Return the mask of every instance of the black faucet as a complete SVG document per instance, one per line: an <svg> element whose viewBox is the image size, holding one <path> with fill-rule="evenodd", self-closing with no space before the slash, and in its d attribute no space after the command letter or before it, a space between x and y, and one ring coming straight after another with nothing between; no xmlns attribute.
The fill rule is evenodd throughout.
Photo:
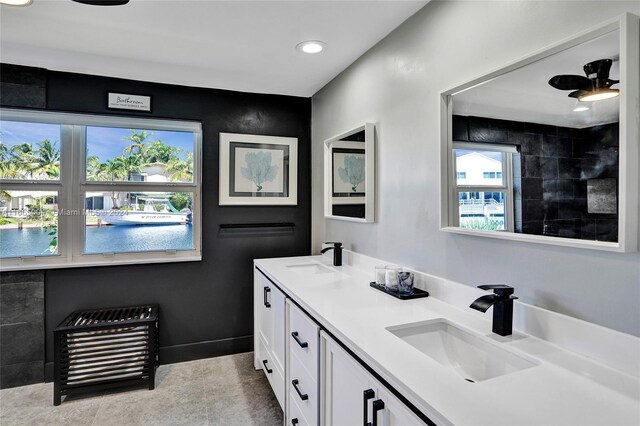
<svg viewBox="0 0 640 426"><path fill-rule="evenodd" d="M342 243L340 242L326 242L323 244L330 244L334 245L331 247L327 247L321 250L321 253L325 253L329 250L334 250L333 257L333 265L336 266L342 266Z"/></svg>
<svg viewBox="0 0 640 426"><path fill-rule="evenodd" d="M493 290L495 294L486 295L479 298L470 305L470 308L483 312L487 311L489 307L493 306L493 318L492 331L502 336L507 336L512 334L513 311L513 301L519 297L513 296L514 288L506 285L498 284L496 285L481 285L477 287L484 290Z"/></svg>

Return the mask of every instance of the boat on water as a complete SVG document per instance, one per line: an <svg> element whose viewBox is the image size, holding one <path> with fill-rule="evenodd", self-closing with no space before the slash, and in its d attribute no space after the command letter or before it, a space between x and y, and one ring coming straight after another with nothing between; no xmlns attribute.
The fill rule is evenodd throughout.
<svg viewBox="0 0 640 426"><path fill-rule="evenodd" d="M96 212L96 216L103 222L112 225L126 226L141 225L167 225L190 224L192 221L192 211L186 208L179 211L172 206L168 199L148 198L141 198L137 198L145 202L143 211L127 210L108 210Z"/></svg>

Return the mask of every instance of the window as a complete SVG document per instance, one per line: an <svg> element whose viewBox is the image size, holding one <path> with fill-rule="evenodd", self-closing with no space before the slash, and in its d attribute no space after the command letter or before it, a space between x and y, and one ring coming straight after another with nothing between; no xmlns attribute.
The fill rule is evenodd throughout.
<svg viewBox="0 0 640 426"><path fill-rule="evenodd" d="M200 158L202 133L200 124L192 122L23 111L4 109L0 112L0 262L2 270L74 266L200 260L200 213Z"/></svg>
<svg viewBox="0 0 640 426"><path fill-rule="evenodd" d="M513 154L517 152L515 147L472 143L453 143L453 150L456 182L453 188L455 201L453 207L455 225L463 228L487 230L513 230L514 226L513 200L512 159ZM461 182L459 169L465 169L465 181Z"/></svg>
<svg viewBox="0 0 640 426"><path fill-rule="evenodd" d="M457 178L458 180L462 180L466 179L466 172L457 172Z"/></svg>

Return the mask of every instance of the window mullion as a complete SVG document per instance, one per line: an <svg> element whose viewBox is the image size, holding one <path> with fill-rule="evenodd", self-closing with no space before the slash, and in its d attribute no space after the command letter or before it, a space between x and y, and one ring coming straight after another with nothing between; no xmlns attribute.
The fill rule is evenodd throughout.
<svg viewBox="0 0 640 426"><path fill-rule="evenodd" d="M73 236L74 217L79 213L73 201L75 161L73 137L73 125L63 124L61 127L61 185L62 187L59 205L58 230L58 236L59 252L63 261L70 262L72 259L72 252L74 247Z"/></svg>

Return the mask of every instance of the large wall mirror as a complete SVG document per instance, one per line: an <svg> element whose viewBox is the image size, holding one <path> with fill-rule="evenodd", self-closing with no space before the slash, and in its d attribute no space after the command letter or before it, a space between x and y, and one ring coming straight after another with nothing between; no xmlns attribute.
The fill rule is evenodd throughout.
<svg viewBox="0 0 640 426"><path fill-rule="evenodd" d="M638 18L630 14L490 74L443 93L442 227L445 231L616 251L636 251L638 234L638 151L639 47Z"/></svg>
<svg viewBox="0 0 640 426"><path fill-rule="evenodd" d="M374 222L374 189L375 175L374 171L375 159L374 126L371 122L363 125L326 140L324 145L325 159L325 217L346 220L364 222Z"/></svg>

